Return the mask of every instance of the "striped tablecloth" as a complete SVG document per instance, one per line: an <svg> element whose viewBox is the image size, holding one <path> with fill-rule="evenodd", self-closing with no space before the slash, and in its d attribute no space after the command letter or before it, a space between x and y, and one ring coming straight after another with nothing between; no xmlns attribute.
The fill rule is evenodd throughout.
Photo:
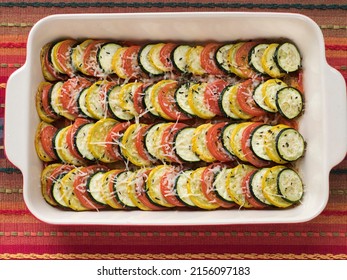
<svg viewBox="0 0 347 280"><path fill-rule="evenodd" d="M322 213L311 221L305 223L291 224L200 226L165 226L161 227L131 226L63 226L46 224L37 220L27 209L23 200L22 177L21 172L6 159L3 145L4 131L4 110L5 90L8 77L24 63L26 55L26 43L28 34L32 26L40 19L48 15L59 13L177 12L182 11L249 11L292 12L307 15L317 22L324 34L327 60L330 65L338 70L347 80L347 1L325 1L313 0L308 3L296 0L290 1L255 0L251 1L199 0L177 1L149 1L142 0L134 1L44 1L28 0L26 1L0 1L0 259L347 259L347 158L332 170L330 176L330 195L328 204Z"/></svg>

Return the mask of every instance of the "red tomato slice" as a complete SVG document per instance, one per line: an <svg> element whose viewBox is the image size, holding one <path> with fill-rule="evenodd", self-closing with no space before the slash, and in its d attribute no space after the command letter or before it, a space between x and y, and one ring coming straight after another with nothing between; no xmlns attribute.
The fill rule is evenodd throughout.
<svg viewBox="0 0 347 280"><path fill-rule="evenodd" d="M258 170L252 170L245 175L242 180L242 188L243 194L244 194L247 201L256 209L264 209L266 206L263 204L257 201L253 196L250 190L250 187L249 183L251 176Z"/></svg>
<svg viewBox="0 0 347 280"><path fill-rule="evenodd" d="M244 154L247 161L256 167L260 168L268 166L270 162L260 159L254 154L250 146L250 136L254 129L263 124L264 123L256 122L247 126L243 132L241 140L241 147L243 154Z"/></svg>
<svg viewBox="0 0 347 280"><path fill-rule="evenodd" d="M235 62L237 66L237 67L242 73L245 77L251 78L257 75L257 73L250 67L249 62L249 53L254 46L260 43L258 42L246 42L236 51L235 58Z"/></svg>
<svg viewBox="0 0 347 280"><path fill-rule="evenodd" d="M116 161L122 159L122 157L119 151L119 141L120 137L124 134L125 130L129 127L131 123L129 122L122 122L117 124L109 131L109 132L105 140L106 144L106 148L105 148L108 155Z"/></svg>
<svg viewBox="0 0 347 280"><path fill-rule="evenodd" d="M233 160L233 158L224 148L222 143L221 134L223 127L229 123L227 122L221 122L213 125L207 132L206 137L207 147L210 152L218 161L225 162L229 162Z"/></svg>
<svg viewBox="0 0 347 280"><path fill-rule="evenodd" d="M181 129L187 126L186 124L180 123L175 123L168 127L167 127L163 133L163 135L161 143L161 147L164 153L166 158L168 158L169 161L177 163L181 163L181 162L174 152L173 144L176 133Z"/></svg>
<svg viewBox="0 0 347 280"><path fill-rule="evenodd" d="M223 90L228 84L229 83L221 79L217 79L217 80L210 82L208 82L204 95L204 101L211 111L218 116L222 116L223 115L220 109L219 104L219 100L221 93Z"/></svg>
<svg viewBox="0 0 347 280"><path fill-rule="evenodd" d="M74 141L77 130L83 125L87 123L90 123L90 121L84 118L77 118L72 125L68 131L66 135L67 145L68 143L68 148L71 154L78 159L83 161L84 159L78 151Z"/></svg>
<svg viewBox="0 0 347 280"><path fill-rule="evenodd" d="M201 53L200 58L202 68L209 74L214 75L222 75L225 73L216 65L215 58L215 54L217 50L220 46L220 44L214 43L210 43L205 45Z"/></svg>
<svg viewBox="0 0 347 280"><path fill-rule="evenodd" d="M183 121L188 120L191 118L188 116L180 111L178 107L174 97L178 82L177 81L165 85L159 90L158 95L158 102L161 108L165 114L169 117L174 120Z"/></svg>
<svg viewBox="0 0 347 280"><path fill-rule="evenodd" d="M53 139L58 129L55 126L51 125L47 125L41 130L40 134L40 138L43 150L47 153L48 156L55 160L57 159L56 155L54 151L53 144Z"/></svg>
<svg viewBox="0 0 347 280"><path fill-rule="evenodd" d="M170 43L166 43L161 49L159 54L159 58L161 62L167 69L171 69L168 71L172 71L174 69L173 64L171 60L171 54L173 50L177 45L178 44Z"/></svg>
<svg viewBox="0 0 347 280"><path fill-rule="evenodd" d="M152 210L163 210L166 208L162 207L161 207L152 203L147 196L145 188L145 184L151 171L151 169L145 169L144 172L140 172L140 179L138 176L136 180L136 185L135 189L136 193L136 196L140 202L144 204L147 207Z"/></svg>
<svg viewBox="0 0 347 280"><path fill-rule="evenodd" d="M213 203L217 203L219 205L224 208L231 208L235 206L235 203L233 203L227 202L219 198L216 194L213 188L213 180L216 173L222 169L224 165L219 163L214 163L205 168L202 174L201 181L201 188L203 193L208 200Z"/></svg>
<svg viewBox="0 0 347 280"><path fill-rule="evenodd" d="M57 61L64 72L70 77L74 76L75 72L75 71L71 63L71 53L72 49L77 43L77 41L73 39L68 39L63 41L62 41L57 51L57 58L56 56Z"/></svg>
<svg viewBox="0 0 347 280"><path fill-rule="evenodd" d="M179 172L176 168L171 168L171 170L165 173L161 179L160 182L160 186L161 192L167 202L173 205L180 207L184 207L185 205L177 199L176 193L175 193L174 189L175 179L177 176Z"/></svg>
<svg viewBox="0 0 347 280"><path fill-rule="evenodd" d="M53 85L54 84L47 84L42 87L41 96L42 107L45 113L51 118L55 119L59 119L60 117L59 115L54 112L51 106L49 101L49 97L50 91Z"/></svg>
<svg viewBox="0 0 347 280"><path fill-rule="evenodd" d="M96 202L90 195L87 189L87 183L90 176L100 171L108 171L108 168L106 166L98 165L92 165L85 167L81 167L78 174L77 174L73 184L74 192L77 197L83 206L89 209L100 209L105 208L105 205L102 205Z"/></svg>
<svg viewBox="0 0 347 280"><path fill-rule="evenodd" d="M99 67L97 61L97 54L98 50L102 43L106 43L108 41L104 40L95 40L89 44L86 48L83 54L83 64L82 68L86 73L87 74L91 76L98 76L103 73L102 72L102 71Z"/></svg>
<svg viewBox="0 0 347 280"><path fill-rule="evenodd" d="M150 156L146 150L144 143L144 139L147 132L151 125L147 125L140 128L136 136L135 142L135 146L139 154L143 159L153 161L155 160Z"/></svg>
<svg viewBox="0 0 347 280"><path fill-rule="evenodd" d="M48 197L53 201L55 201L55 200L52 193L53 189L52 190L53 185L61 174L65 174L75 168L75 166L62 164L53 170L51 174L47 179L46 185L46 189L45 191Z"/></svg>
<svg viewBox="0 0 347 280"><path fill-rule="evenodd" d="M126 75L129 79L133 78L137 78L140 77L141 70L140 69L138 62L138 53L141 47L137 45L132 45L127 48L122 57L122 68L123 68Z"/></svg>
<svg viewBox="0 0 347 280"><path fill-rule="evenodd" d="M257 106L253 98L253 91L255 87L255 82L251 79L249 79L243 82L242 82L238 88L237 95L237 100L242 110L246 113L255 117L260 116L266 115L266 111Z"/></svg>
<svg viewBox="0 0 347 280"><path fill-rule="evenodd" d="M76 76L76 77L71 78L64 82L61 88L60 95L60 101L63 108L65 110L70 114L76 118L80 116L77 102L79 94L82 90L92 85L92 82L84 78Z"/></svg>

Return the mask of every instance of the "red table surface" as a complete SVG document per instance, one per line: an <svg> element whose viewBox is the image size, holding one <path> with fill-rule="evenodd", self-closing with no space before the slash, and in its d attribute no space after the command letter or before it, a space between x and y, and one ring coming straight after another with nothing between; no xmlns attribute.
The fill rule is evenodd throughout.
<svg viewBox="0 0 347 280"><path fill-rule="evenodd" d="M135 2L125 1L38 1L0 1L0 227L0 259L347 259L347 158L331 170L330 177L330 194L327 206L319 216L308 222L291 224L235 225L207 226L71 226L46 224L36 219L27 209L23 200L22 177L21 172L6 159L3 146L4 130L4 106L6 84L9 76L24 63L26 54L26 43L28 34L32 26L40 19L48 15L60 13L117 13L203 11L291 12L304 14L312 18L320 27L324 36L327 60L330 65L342 73L343 77L347 80L347 19L346 15L347 1L321 1L315 0L303 3L299 1L228 1L222 0L212 1L204 0L174 1L149 1L139 0Z"/></svg>

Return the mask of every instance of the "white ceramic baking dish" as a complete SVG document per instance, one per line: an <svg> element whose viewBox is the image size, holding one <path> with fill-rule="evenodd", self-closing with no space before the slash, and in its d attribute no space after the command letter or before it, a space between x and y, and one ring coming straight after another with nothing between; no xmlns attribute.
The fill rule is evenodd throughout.
<svg viewBox="0 0 347 280"><path fill-rule="evenodd" d="M32 29L29 35L27 47L27 58L25 64L12 75L8 81L6 93L5 134L5 148L8 159L22 171L24 180L23 192L25 201L30 211L39 219L48 223L59 224L96 224L119 225L191 225L277 223L291 223L308 221L322 212L327 203L329 191L329 170L344 158L347 149L346 100L345 82L341 74L327 64L323 36L317 24L307 17L296 14L270 13L245 13L221 12L219 13L149 13L127 14L76 14L50 16L39 21ZM155 212L131 211L73 212L62 211L49 206L41 196L40 185L40 175L42 164L36 155L34 144L34 134L39 121L35 108L34 96L38 83L43 80L39 58L40 49L45 43L66 37L79 38L111 38L123 40L159 41L174 40L193 42L244 40L262 38L285 38L295 41L303 56L304 83L306 103L305 114L300 120L300 131L308 143L306 155L298 164L305 184L305 194L302 203L296 207L285 210L256 210L174 211Z"/></svg>

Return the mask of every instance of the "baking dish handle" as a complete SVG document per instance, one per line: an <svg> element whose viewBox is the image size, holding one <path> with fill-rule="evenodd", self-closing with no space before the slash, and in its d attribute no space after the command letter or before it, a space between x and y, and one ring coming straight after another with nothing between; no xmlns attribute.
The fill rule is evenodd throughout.
<svg viewBox="0 0 347 280"><path fill-rule="evenodd" d="M5 152L8 159L21 170L21 161L22 163L26 152L26 140L27 121L25 118L27 110L27 99L21 94L23 85L28 85L28 76L25 69L25 65L12 73L7 82L6 86L6 90L4 128L5 129L4 138Z"/></svg>
<svg viewBox="0 0 347 280"><path fill-rule="evenodd" d="M327 65L325 73L326 83L326 92L329 96L326 98L327 106L327 128L328 152L328 164L329 168L332 168L343 160L346 155L347 149L347 111L346 88L346 83L343 77L340 72L333 68Z"/></svg>

